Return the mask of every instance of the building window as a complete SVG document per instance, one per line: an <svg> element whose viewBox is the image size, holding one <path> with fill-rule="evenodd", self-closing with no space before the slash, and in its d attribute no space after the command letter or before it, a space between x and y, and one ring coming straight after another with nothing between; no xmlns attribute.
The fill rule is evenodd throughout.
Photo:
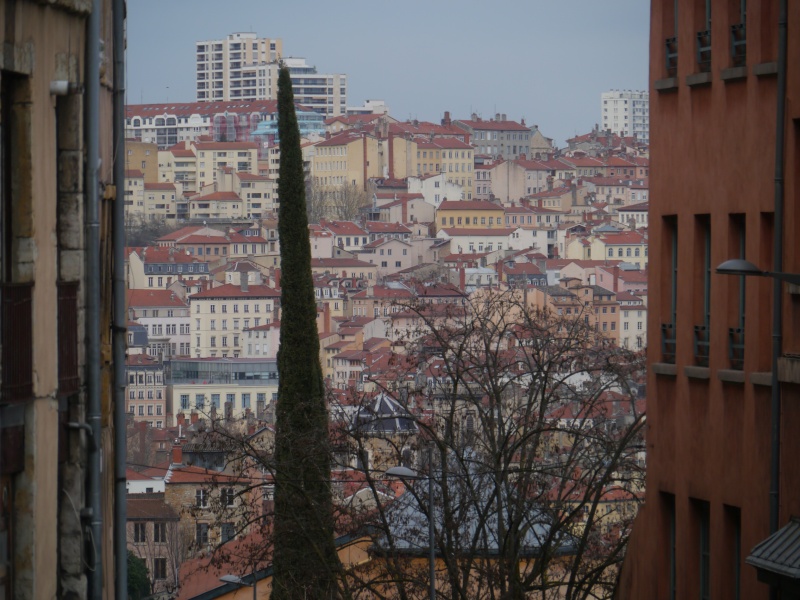
<svg viewBox="0 0 800 600"><path fill-rule="evenodd" d="M700 564L700 600L709 600L710 596L710 511L709 502L696 500L693 502L696 513L698 525L698 545Z"/></svg>
<svg viewBox="0 0 800 600"><path fill-rule="evenodd" d="M166 558L154 558L153 562L154 574L154 580L163 580L167 578L167 563Z"/></svg>
<svg viewBox="0 0 800 600"><path fill-rule="evenodd" d="M166 535L166 522L154 522L154 542L159 543L166 543L167 540Z"/></svg>
<svg viewBox="0 0 800 600"><path fill-rule="evenodd" d="M229 522L224 522L221 526L221 542L224 543L234 538L235 534L235 528L233 523Z"/></svg>
<svg viewBox="0 0 800 600"><path fill-rule="evenodd" d="M222 506L226 507L234 505L235 497L235 492L233 488L230 487L226 488L222 488L221 493L221 502Z"/></svg>
<svg viewBox="0 0 800 600"><path fill-rule="evenodd" d="M208 530L209 526L205 523L197 523L196 526L196 543L200 546L204 546L208 545Z"/></svg>
<svg viewBox="0 0 800 600"><path fill-rule="evenodd" d="M134 523L134 543L144 543L147 541L146 530L146 523Z"/></svg>
<svg viewBox="0 0 800 600"><path fill-rule="evenodd" d="M208 506L208 492L204 489L201 488L196 490L196 506L203 508Z"/></svg>

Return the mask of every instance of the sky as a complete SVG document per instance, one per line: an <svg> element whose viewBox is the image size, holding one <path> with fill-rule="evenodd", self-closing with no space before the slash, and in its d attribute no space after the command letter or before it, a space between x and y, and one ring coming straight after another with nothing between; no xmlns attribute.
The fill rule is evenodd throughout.
<svg viewBox="0 0 800 600"><path fill-rule="evenodd" d="M600 93L614 89L645 90L648 85L649 2L645 0L370 0L135 0L127 2L127 103L157 103L195 100L195 41L221 39L234 32L251 31L262 37L282 38L285 56L304 57L322 73L345 73L348 78L348 106L359 106L367 99L384 99L394 118L439 122L447 110L453 119L469 119L472 112L486 119L503 112L509 119L538 125L541 132L562 146L567 138L590 131L600 120Z"/></svg>

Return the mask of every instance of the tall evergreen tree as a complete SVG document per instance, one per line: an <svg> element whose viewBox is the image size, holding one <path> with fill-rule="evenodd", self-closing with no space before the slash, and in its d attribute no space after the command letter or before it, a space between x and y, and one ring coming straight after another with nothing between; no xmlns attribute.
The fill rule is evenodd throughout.
<svg viewBox="0 0 800 600"><path fill-rule="evenodd" d="M279 385L276 415L274 550L273 600L323 598L335 598L340 565L334 544L333 509L330 482L330 450L327 411L321 367L312 274L302 155L289 68L281 66L278 83L278 130L280 143L279 196L279 227L282 272L281 289L282 315L278 356Z"/></svg>

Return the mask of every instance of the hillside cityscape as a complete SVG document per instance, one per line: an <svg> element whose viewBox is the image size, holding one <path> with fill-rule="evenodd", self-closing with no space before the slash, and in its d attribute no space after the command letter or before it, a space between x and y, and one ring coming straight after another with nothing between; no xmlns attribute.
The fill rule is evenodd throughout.
<svg viewBox="0 0 800 600"><path fill-rule="evenodd" d="M800 222L799 5L780 0L753 3L650 0L649 78L636 89L617 89L613 74L602 92L582 96L596 113L595 125L560 141L540 117L500 112L511 99L497 98L491 114L442 105L434 122L392 113L393 97L352 98L348 63L323 69L282 38L222 30L180 50L193 60L194 96L136 105L126 93L126 0L5 0L0 100L0 598L161 599L542 600L719 598L769 600L800 598L800 479L790 460L800 451L796 397L800 383L800 266L793 228ZM176 68L165 51L164 71Z"/></svg>

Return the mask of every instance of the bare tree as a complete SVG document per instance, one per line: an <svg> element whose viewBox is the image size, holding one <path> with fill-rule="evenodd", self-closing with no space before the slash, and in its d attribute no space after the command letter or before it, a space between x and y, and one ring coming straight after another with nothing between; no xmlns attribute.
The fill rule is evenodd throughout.
<svg viewBox="0 0 800 600"><path fill-rule="evenodd" d="M310 178L307 182L306 202L308 218L310 223L319 223L321 218L350 221L357 218L362 208L369 204L370 196L366 191L351 183L346 183L331 185L323 185Z"/></svg>
<svg viewBox="0 0 800 600"><path fill-rule="evenodd" d="M428 596L428 518L433 518L437 597L457 599L565 598L571 600L611 597L633 518L643 494L643 402L637 391L643 376L643 356L617 347L593 326L588 307L569 315L532 304L522 289L465 295L452 304L404 303L398 310L413 315L394 346L405 350L359 376L349 390L330 389L328 403L331 419L332 484L337 505L337 531L370 536L370 562L348 570L341 584L341 597L414 599ZM272 468L270 450L256 448L251 438L228 434L238 450L238 463L268 476ZM386 476L387 467L403 464L417 470L420 480L403 484ZM269 562L268 550L260 549L247 560ZM268 522L263 502L250 512ZM428 496L427 478L433 478L433 497Z"/></svg>

